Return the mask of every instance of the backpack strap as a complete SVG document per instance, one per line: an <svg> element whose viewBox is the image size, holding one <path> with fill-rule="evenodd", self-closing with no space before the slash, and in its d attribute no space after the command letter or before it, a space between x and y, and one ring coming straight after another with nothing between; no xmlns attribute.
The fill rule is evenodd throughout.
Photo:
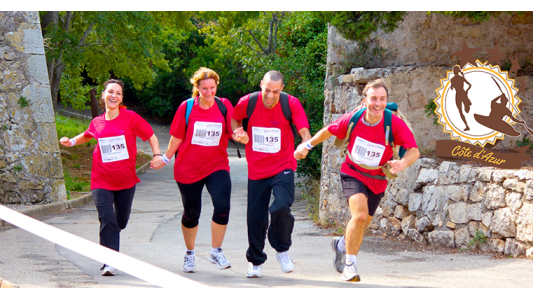
<svg viewBox="0 0 533 300"><path fill-rule="evenodd" d="M280 99L279 99L283 114L285 118L289 123L293 132L293 136L297 136L297 130L295 125L292 121L292 112L290 108L289 101L289 97L287 93L281 92L280 95Z"/></svg>
<svg viewBox="0 0 533 300"><path fill-rule="evenodd" d="M381 169L386 176L386 178L385 177L377 175L371 175L367 173L363 172L348 164L352 169L355 169L365 176L371 178L385 180L387 178L390 179L394 179L398 176L390 172L391 167L387 162L383 166L371 167L364 164L359 164L353 163L360 167L369 170L376 170ZM384 114L384 119L385 141L386 145L390 145L392 147L395 158L397 155L394 145L392 132L391 128L392 118L392 113L390 109L385 109ZM362 108L357 111L350 119L350 123L348 128L347 139L348 142L353 128L361 117L366 108ZM346 150L348 143L345 143L344 150L352 162L355 162L351 155L351 152Z"/></svg>
<svg viewBox="0 0 533 300"><path fill-rule="evenodd" d="M363 113L366 109L366 108L362 107L364 108L357 109L350 119L348 127L346 136L345 138L341 140L337 138L335 139L334 144L336 147L340 148L341 152L341 156L344 156L347 152L347 147L349 143L350 136L353 129L360 119ZM351 158L351 154L347 154L350 156L350 160Z"/></svg>
<svg viewBox="0 0 533 300"><path fill-rule="evenodd" d="M283 114L285 118L289 123L293 132L293 136L297 134L296 128L292 121L292 112L290 108L289 101L289 96L287 93L281 92L279 101L282 109ZM247 114L247 118L243 119L242 125L244 130L246 131L248 130L247 126L250 119L256 107L258 96L260 92L255 92L251 93L249 99L246 110Z"/></svg>
<svg viewBox="0 0 533 300"><path fill-rule="evenodd" d="M186 100L186 104L185 119L185 134L186 134L188 126L188 122L194 103L194 97ZM175 159L177 157L178 151L179 150L177 150L174 155Z"/></svg>
<svg viewBox="0 0 533 300"><path fill-rule="evenodd" d="M194 103L194 98L188 98L190 99L186 100L186 111L185 115L186 127L187 129L189 117L193 107Z"/></svg>
<svg viewBox="0 0 533 300"><path fill-rule="evenodd" d="M254 92L250 94L246 110L246 115L248 116L242 120L242 124L243 130L247 132L248 130L248 124L251 117L255 109L259 93L260 92Z"/></svg>
<svg viewBox="0 0 533 300"><path fill-rule="evenodd" d="M191 99L186 100L186 106L185 119L186 123L185 132L187 131L188 123L189 118L194 104L194 98L189 98ZM224 124L226 124L227 108L224 104L219 98L215 96L215 101L219 109L223 116L224 122ZM230 141L236 146L237 150L238 157L241 158L240 150L239 149L236 143L235 143L232 138ZM224 126L225 131L226 130L226 126ZM177 152L176 151L175 156L177 156Z"/></svg>
<svg viewBox="0 0 533 300"><path fill-rule="evenodd" d="M227 108L219 98L215 96L215 101L218 107L224 118L224 123L226 123L227 109Z"/></svg>

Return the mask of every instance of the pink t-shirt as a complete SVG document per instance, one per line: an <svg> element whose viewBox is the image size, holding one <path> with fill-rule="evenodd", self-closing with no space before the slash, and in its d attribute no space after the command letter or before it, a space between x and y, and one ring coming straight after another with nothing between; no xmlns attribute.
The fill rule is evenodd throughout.
<svg viewBox="0 0 533 300"><path fill-rule="evenodd" d="M154 133L149 123L136 113L132 111L124 109L120 109L119 114L114 120L105 120L105 113L93 119L89 127L84 133L85 137L95 138L98 142L93 153L93 162L91 176L91 189L95 189L120 190L130 188L140 181L136 174L136 167L135 169L137 151L136 142L136 137L140 137L144 141L148 140ZM118 155L107 156L107 153L112 153L111 148L120 150ZM123 157L127 154L128 158Z"/></svg>
<svg viewBox="0 0 533 300"><path fill-rule="evenodd" d="M375 126L364 125L363 121L366 111L365 111L358 122L352 130L348 146L346 151L351 151L354 146L356 138L359 137L369 142L376 144L382 145L386 147L379 163L380 167L393 158L393 151L390 145L386 146L385 141L384 118ZM373 175L386 176L381 169L375 170L370 170L364 169L354 164L346 154L346 159L341 168L341 172L349 175L361 181L376 194L386 191L387 185L387 180L380 180L367 177L354 170L347 165L349 164L361 171ZM412 133L407 126L404 121L392 114L392 129L395 145L400 145L407 149L412 148L417 148L416 142ZM328 126L328 131L340 139L345 139L350 119L355 112L351 112L343 115Z"/></svg>
<svg viewBox="0 0 533 300"><path fill-rule="evenodd" d="M181 104L176 113L170 128L170 134L176 138L182 139L178 152L174 166L174 178L177 182L188 184L196 182L219 170L230 170L227 150L228 142L232 135L231 124L231 117L233 112L233 108L229 100L224 98L219 98L227 108L226 121L223 116L216 102L208 109L201 108L198 104L198 97L196 97L190 114L186 132L185 127L186 100Z"/></svg>
<svg viewBox="0 0 533 300"><path fill-rule="evenodd" d="M284 117L281 106L279 102L271 109L267 109L262 102L262 95L259 93L254 112L248 122L248 127L247 132L250 138L248 143L245 148L248 165L248 177L252 180L257 180L267 178L275 175L286 169L296 170L297 164L294 154L294 138L292 130L288 120ZM292 114L292 118L293 122L296 126L298 132L303 128L309 128L308 120L299 100L289 94L289 104ZM247 117L247 108L250 94L241 98L235 108L233 114L233 119L240 121Z"/></svg>

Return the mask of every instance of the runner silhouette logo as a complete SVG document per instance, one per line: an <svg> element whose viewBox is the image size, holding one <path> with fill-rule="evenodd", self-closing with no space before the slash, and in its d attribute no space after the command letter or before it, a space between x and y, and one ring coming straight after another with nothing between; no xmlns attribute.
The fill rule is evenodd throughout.
<svg viewBox="0 0 533 300"><path fill-rule="evenodd" d="M437 107L435 113L439 116L438 121L443 127L444 132L450 133L451 139L483 147L488 143L493 144L499 139L503 140L505 135L516 136L521 135L512 125L525 126L528 131L533 134L524 121L520 116L520 111L518 107L521 101L517 96L518 90L514 85L515 80L508 77L508 71L501 71L498 65L493 66L487 63L483 64L477 59L474 65L468 62L461 69L459 65L454 66L452 71L448 71L446 78L441 80L441 87L436 90L438 96L434 101Z"/></svg>

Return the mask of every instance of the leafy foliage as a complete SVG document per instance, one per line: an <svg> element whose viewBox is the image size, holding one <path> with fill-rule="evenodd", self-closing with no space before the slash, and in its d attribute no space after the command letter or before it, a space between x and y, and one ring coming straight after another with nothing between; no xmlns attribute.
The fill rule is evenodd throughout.
<svg viewBox="0 0 533 300"><path fill-rule="evenodd" d="M59 98L54 93L56 85L61 91L61 101L82 109L88 98L88 91L95 85L100 85L111 77L128 78L136 89L142 88L143 84L154 81L156 76L154 68L170 71L168 63L160 49L161 45L161 24L170 24L172 20L176 21L177 26L185 26L179 17L189 13L185 12L165 13L105 11L60 12L58 22L53 22L44 29L47 48L46 53L54 102ZM59 83L64 80L63 85Z"/></svg>
<svg viewBox="0 0 533 300"><path fill-rule="evenodd" d="M27 106L29 106L29 102L25 97L21 96L18 101L19 104L21 108L23 108Z"/></svg>
<svg viewBox="0 0 533 300"><path fill-rule="evenodd" d="M170 123L179 105L186 99L191 97L192 89L189 79L197 69L203 66L215 70L221 78L217 91L217 96L227 98L235 104L244 91L247 80L243 76L242 65L232 55L222 55L220 51L212 46L212 38L202 34L197 28L193 28L188 31L179 31L173 28L165 27L162 32L162 51L169 63L170 71L165 69L155 69L157 76L153 82L146 84L142 90L133 92L131 80L126 80L125 103L138 107L147 115L164 123Z"/></svg>
<svg viewBox="0 0 533 300"><path fill-rule="evenodd" d="M442 14L456 18L460 18L465 17L471 20L471 21L480 23L484 21L487 21L491 16L495 16L502 12L488 11L444 11L442 12L436 12ZM432 12L428 12L429 15Z"/></svg>
<svg viewBox="0 0 533 300"><path fill-rule="evenodd" d="M378 11L374 12L370 11L345 11L327 12L323 11L321 12L315 12L316 16L320 18L323 21L329 23L335 27L343 37L347 39L361 42L370 37L372 33L381 28L387 33L394 31L398 27L398 23L403 20L404 12L388 12Z"/></svg>
<svg viewBox="0 0 533 300"><path fill-rule="evenodd" d="M424 108L426 115L426 116L434 118L433 119L433 124L438 125L439 125L438 120L438 118L435 112L435 111L437 108L437 106L433 99L428 99L427 103L424 107Z"/></svg>
<svg viewBox="0 0 533 300"><path fill-rule="evenodd" d="M482 244L486 243L488 238L487 237L483 232L478 229L476 229L476 231L474 235L467 246L472 247L475 249L479 249Z"/></svg>
<svg viewBox="0 0 533 300"><path fill-rule="evenodd" d="M60 12L60 22L47 31L47 58L52 59L61 59L65 66L61 81L61 99L79 109L84 108L88 93L93 86L101 84L111 76L125 80L124 104L146 116L150 116L164 123L170 122L182 101L190 97L192 88L188 80L199 67L207 67L216 71L221 79L216 96L227 98L235 105L241 96L257 90L264 74L271 69L279 70L285 77L285 91L299 98L309 119L311 133L316 133L323 125L323 92L327 47L327 24L311 12L252 12L77 12L70 16L71 27L67 30L62 26L68 13ZM299 162L298 173L307 178L320 178L321 146L317 146L306 159Z"/></svg>

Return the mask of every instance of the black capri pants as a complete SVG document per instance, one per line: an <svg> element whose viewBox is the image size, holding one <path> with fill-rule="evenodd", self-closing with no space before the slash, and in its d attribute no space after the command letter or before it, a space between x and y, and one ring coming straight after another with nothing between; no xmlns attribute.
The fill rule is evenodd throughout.
<svg viewBox="0 0 533 300"><path fill-rule="evenodd" d="M229 172L225 170L220 170L212 173L206 177L194 183L188 184L177 182L180 192L184 209L181 222L184 227L191 228L198 226L201 212L202 196L203 187L206 186L211 197L214 209L212 219L213 222L220 225L227 225L229 221L231 186L231 180Z"/></svg>

